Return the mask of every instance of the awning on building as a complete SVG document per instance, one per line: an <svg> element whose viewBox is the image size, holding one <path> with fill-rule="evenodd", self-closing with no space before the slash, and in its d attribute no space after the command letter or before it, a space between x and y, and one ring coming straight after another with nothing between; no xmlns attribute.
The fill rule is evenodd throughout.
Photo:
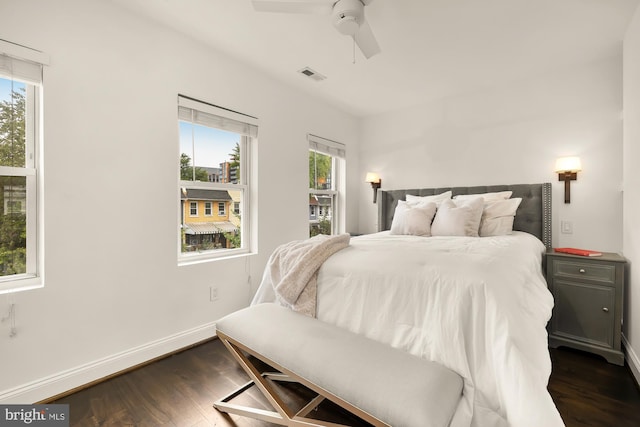
<svg viewBox="0 0 640 427"><path fill-rule="evenodd" d="M184 224L183 226L186 234L192 235L209 234L215 234L229 232L234 232L239 229L235 225L228 221L224 221L222 222L191 223Z"/></svg>
<svg viewBox="0 0 640 427"><path fill-rule="evenodd" d="M222 232L234 232L238 230L238 227L232 223L228 221L223 221L225 222L218 222L212 223Z"/></svg>

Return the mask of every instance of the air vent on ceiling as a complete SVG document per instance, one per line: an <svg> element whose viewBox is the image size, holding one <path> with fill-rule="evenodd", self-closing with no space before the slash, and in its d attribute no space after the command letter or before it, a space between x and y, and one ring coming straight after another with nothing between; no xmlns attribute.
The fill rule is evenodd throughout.
<svg viewBox="0 0 640 427"><path fill-rule="evenodd" d="M323 75L315 71L308 67L306 67L298 71L300 73L316 81L321 81L327 78Z"/></svg>

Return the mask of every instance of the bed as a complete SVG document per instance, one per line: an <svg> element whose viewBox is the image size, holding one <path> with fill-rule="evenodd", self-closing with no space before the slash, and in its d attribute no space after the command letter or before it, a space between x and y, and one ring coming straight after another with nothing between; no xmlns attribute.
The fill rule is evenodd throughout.
<svg viewBox="0 0 640 427"><path fill-rule="evenodd" d="M442 188L382 191L379 197L379 232L352 238L347 247L331 255L317 271L317 318L443 365L461 375L464 380L463 397L451 422L452 427L551 427L564 425L547 389L551 366L547 343L546 325L551 315L553 300L542 274L542 255L551 242L551 187L547 184L537 184ZM449 191L453 196L511 191L511 198L520 198L510 234L484 237L442 236L427 237L408 234L391 234L394 215L409 196L435 196ZM265 277L252 303L275 301L273 286Z"/></svg>

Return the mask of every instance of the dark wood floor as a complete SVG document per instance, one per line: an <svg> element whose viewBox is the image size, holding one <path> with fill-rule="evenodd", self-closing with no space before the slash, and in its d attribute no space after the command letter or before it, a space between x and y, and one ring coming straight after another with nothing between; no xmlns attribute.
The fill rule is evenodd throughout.
<svg viewBox="0 0 640 427"><path fill-rule="evenodd" d="M272 424L219 414L212 406L212 402L245 383L248 378L229 355L220 341L213 340L70 395L50 403L65 403L70 405L71 426L179 426L264 427ZM567 427L589 426L598 427L640 427L640 391L632 378L628 368L609 364L599 357L571 350L551 350L553 369L549 389ZM318 417L356 427L368 425L328 402L322 404L317 413ZM300 386L288 385L282 389L286 400L302 405L302 398L308 393ZM233 402L267 405L260 393L253 389Z"/></svg>
<svg viewBox="0 0 640 427"><path fill-rule="evenodd" d="M600 427L640 427L640 389L634 380L628 366L618 366L607 363L602 357L575 350L561 348L551 350L553 369L548 388L560 413L564 420L567 427L589 426Z"/></svg>

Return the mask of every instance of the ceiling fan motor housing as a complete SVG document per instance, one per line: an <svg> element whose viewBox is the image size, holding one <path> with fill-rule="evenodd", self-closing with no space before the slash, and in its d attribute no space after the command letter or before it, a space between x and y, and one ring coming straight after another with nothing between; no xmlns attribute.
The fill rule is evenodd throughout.
<svg viewBox="0 0 640 427"><path fill-rule="evenodd" d="M334 4L332 14L333 20L333 24L341 34L353 36L357 33L360 26L364 21L364 4L359 0L339 0Z"/></svg>

